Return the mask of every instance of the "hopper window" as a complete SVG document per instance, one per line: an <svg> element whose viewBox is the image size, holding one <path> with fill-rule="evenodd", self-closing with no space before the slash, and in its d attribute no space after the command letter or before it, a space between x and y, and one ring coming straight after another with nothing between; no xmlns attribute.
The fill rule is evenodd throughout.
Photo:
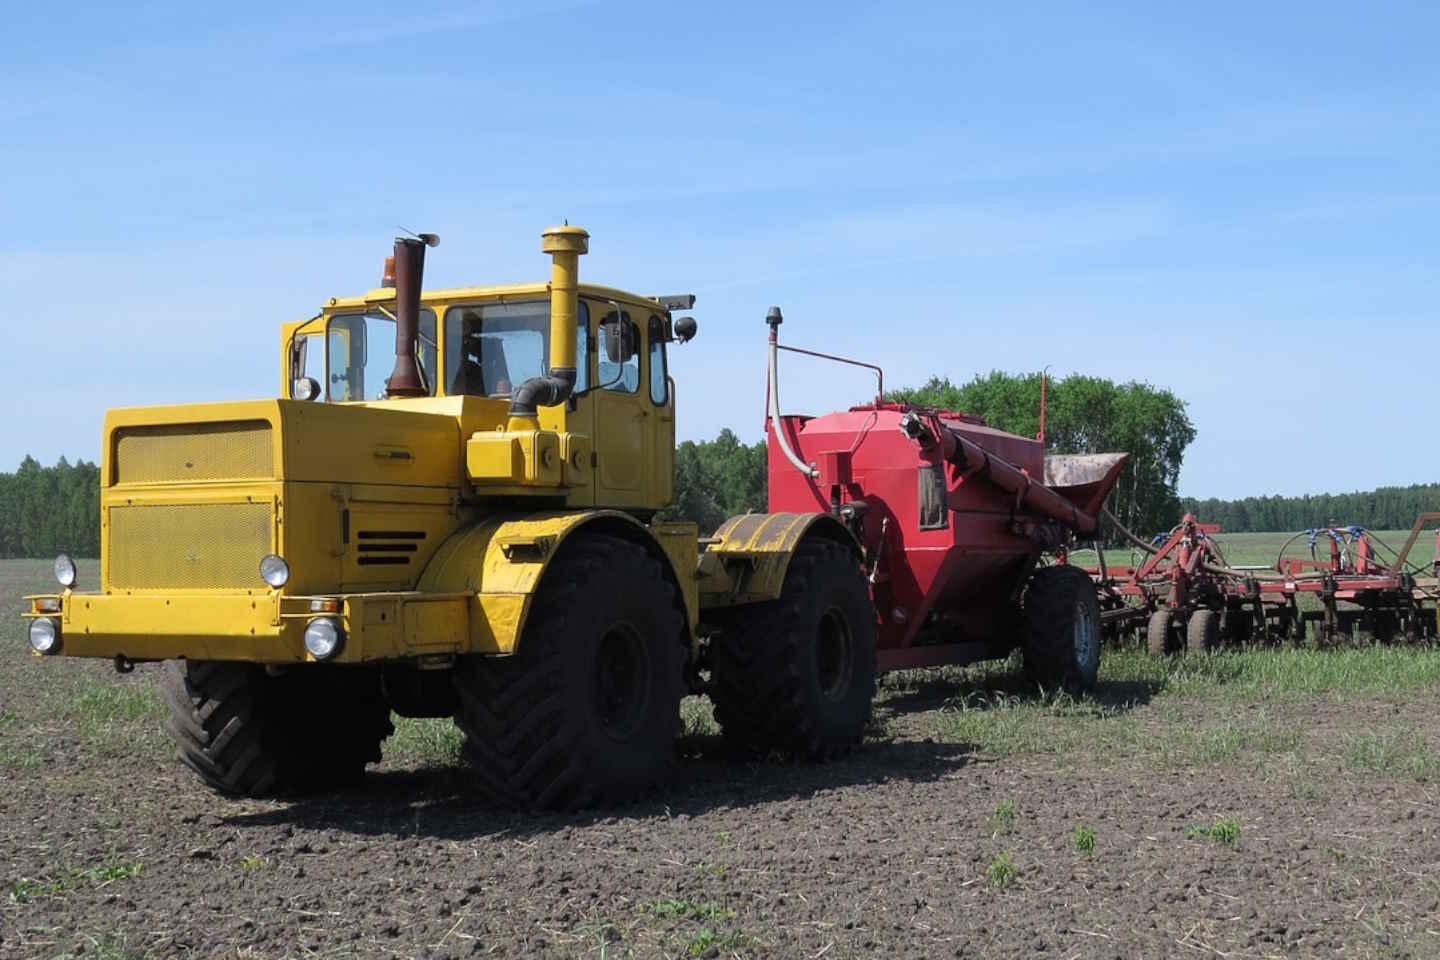
<svg viewBox="0 0 1440 960"><path fill-rule="evenodd" d="M947 492L943 467L927 464L920 467L918 472L919 480L918 498L919 502L918 529L944 529L948 524Z"/></svg>

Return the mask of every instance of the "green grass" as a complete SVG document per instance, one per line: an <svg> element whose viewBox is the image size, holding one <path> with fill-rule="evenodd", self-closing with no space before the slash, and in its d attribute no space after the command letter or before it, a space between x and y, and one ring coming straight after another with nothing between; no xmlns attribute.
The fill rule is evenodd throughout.
<svg viewBox="0 0 1440 960"><path fill-rule="evenodd" d="M986 871L987 878L991 885L998 889L1005 889L1012 885L1018 877L1018 872L1010 860L1007 854L1002 853L993 858Z"/></svg>
<svg viewBox="0 0 1440 960"><path fill-rule="evenodd" d="M147 683L130 681L112 682L96 681L81 688L64 707L65 716L76 722L83 732L96 732L115 724L127 724L162 720L167 712L156 689Z"/></svg>
<svg viewBox="0 0 1440 960"><path fill-rule="evenodd" d="M46 754L38 747L32 745L21 747L0 746L0 767L24 770L31 769L44 765L47 760Z"/></svg>
<svg viewBox="0 0 1440 960"><path fill-rule="evenodd" d="M1077 825L1072 835L1072 843L1078 851L1089 853L1094 851L1096 836L1094 829L1084 825Z"/></svg>
<svg viewBox="0 0 1440 960"><path fill-rule="evenodd" d="M1015 807L1013 801L1005 800L997 804L990 819L990 825L992 829L992 838L1004 834L1009 834L1013 832L1015 819Z"/></svg>
<svg viewBox="0 0 1440 960"><path fill-rule="evenodd" d="M55 956L52 960L149 960L154 954L150 952L131 947L124 935L87 936L83 937L85 944L74 952L66 952Z"/></svg>
<svg viewBox="0 0 1440 960"><path fill-rule="evenodd" d="M72 724L81 741L93 747L123 745L127 752L154 753L164 748L165 741L162 724L167 712L157 689L147 681L132 678L98 679L87 677L76 679L74 690L53 708L53 714Z"/></svg>
<svg viewBox="0 0 1440 960"><path fill-rule="evenodd" d="M395 733L383 743L384 758L421 766L451 766L460 762L463 736L452 720L445 718L404 718L392 714Z"/></svg>
<svg viewBox="0 0 1440 960"><path fill-rule="evenodd" d="M713 922L733 918L735 914L735 910L708 902L698 903L685 899L672 898L655 901L642 905L642 911L660 917L694 918L704 922Z"/></svg>
<svg viewBox="0 0 1440 960"><path fill-rule="evenodd" d="M893 699L936 692L937 708L912 715L924 732L941 742L966 744L989 754L1065 754L1084 750L1141 758L1165 766L1265 761L1301 750L1303 726L1275 722L1270 707L1324 699L1331 702L1423 696L1440 691L1440 652L1425 648L1379 647L1343 650L1253 650L1196 657L1155 658L1135 649L1105 650L1098 689L1090 697L1036 696L1014 663L941 671L927 680L921 674L886 678L878 706L882 713ZM1352 765L1375 762L1428 779L1435 774L1435 755L1398 743L1385 751L1369 746L1381 759L1366 762L1367 744L1356 741ZM1399 751L1405 759L1389 759Z"/></svg>
<svg viewBox="0 0 1440 960"><path fill-rule="evenodd" d="M1387 736L1369 731L1345 736L1343 754L1346 764L1352 767L1394 777L1406 777L1425 782L1435 780L1440 773L1440 759L1431 748L1425 737L1418 729L1403 729Z"/></svg>
<svg viewBox="0 0 1440 960"><path fill-rule="evenodd" d="M686 736L716 736L720 734L720 728L714 719L712 702L705 696L688 696L681 701L682 734Z"/></svg>
<svg viewBox="0 0 1440 960"><path fill-rule="evenodd" d="M1191 826L1186 828L1186 836L1192 838L1208 838L1214 842L1229 846L1235 846L1239 839L1241 830L1238 821L1233 817L1225 817L1217 820L1209 826Z"/></svg>
<svg viewBox="0 0 1440 960"><path fill-rule="evenodd" d="M713 948L723 954L737 948L751 945L756 942L754 938L738 932L722 933L710 927L703 927L687 947L687 954L692 957L701 957Z"/></svg>
<svg viewBox="0 0 1440 960"><path fill-rule="evenodd" d="M48 878L36 878L22 877L11 881L8 888L9 896L13 902L24 903L38 898L59 895L83 885L104 887L120 880L131 879L140 875L142 864L138 862L126 862L118 859L113 851L105 861L82 868L67 868Z"/></svg>

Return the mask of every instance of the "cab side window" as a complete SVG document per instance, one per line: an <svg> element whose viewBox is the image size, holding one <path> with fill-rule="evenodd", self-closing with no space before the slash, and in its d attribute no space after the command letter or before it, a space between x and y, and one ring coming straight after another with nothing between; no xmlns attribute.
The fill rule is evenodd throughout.
<svg viewBox="0 0 1440 960"><path fill-rule="evenodd" d="M649 380L650 398L656 406L664 406L668 400L668 375L666 358L664 325L658 316L652 315L648 323L649 362Z"/></svg>
<svg viewBox="0 0 1440 960"><path fill-rule="evenodd" d="M639 330L627 312L622 312L618 320L615 311L611 311L601 320L598 365L598 378L600 387L613 392L638 393L640 383Z"/></svg>

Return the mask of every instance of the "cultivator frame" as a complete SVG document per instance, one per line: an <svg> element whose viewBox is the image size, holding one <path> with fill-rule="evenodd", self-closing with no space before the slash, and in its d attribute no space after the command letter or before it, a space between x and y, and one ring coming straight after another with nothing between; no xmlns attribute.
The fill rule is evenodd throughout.
<svg viewBox="0 0 1440 960"><path fill-rule="evenodd" d="M1227 643L1305 641L1308 629L1318 647L1354 640L1357 627L1382 644L1402 636L1409 642L1431 641L1437 635L1436 597L1440 597L1440 565L1426 572L1408 561L1410 552L1424 529L1440 520L1440 511L1419 514L1398 552L1364 527L1333 524L1296 533L1284 545L1272 566L1231 566L1215 536L1222 530L1187 513L1172 531L1148 543L1108 518L1144 558L1138 565L1106 566L1101 552L1099 566L1087 569L1096 584L1107 634L1113 641L1143 629L1150 653L1163 656L1183 649L1199 653ZM1309 539L1311 558L1286 557L1286 550L1301 537ZM1376 548L1386 549L1391 558L1382 561ZM1328 557L1316 548L1328 544Z"/></svg>

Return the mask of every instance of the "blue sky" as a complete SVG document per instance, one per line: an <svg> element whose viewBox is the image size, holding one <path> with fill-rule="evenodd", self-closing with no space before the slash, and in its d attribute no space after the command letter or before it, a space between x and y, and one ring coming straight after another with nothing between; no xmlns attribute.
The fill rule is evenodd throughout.
<svg viewBox="0 0 1440 960"><path fill-rule="evenodd" d="M371 287L396 224L441 233L427 286L544 278L538 231L565 217L593 233L582 277L644 292L696 292L700 337L674 353L682 438L710 438L723 426L760 438L766 307L782 305L788 342L872 359L895 386L998 369L1083 373L1163 384L1186 399L1198 432L1182 473L1181 493L1198 496L1312 492L1440 480L1434 368L1440 363L1440 57L1440 8L1433 4L625 4L530 2L396 5L3 5L7 37L0 65L0 286L10 314L1 373L11 398L0 424L0 470L24 456L96 458L106 406L273 396L278 390L278 323L313 314L324 298ZM784 369L786 409L820 412L865 396L866 378L805 361Z"/></svg>

